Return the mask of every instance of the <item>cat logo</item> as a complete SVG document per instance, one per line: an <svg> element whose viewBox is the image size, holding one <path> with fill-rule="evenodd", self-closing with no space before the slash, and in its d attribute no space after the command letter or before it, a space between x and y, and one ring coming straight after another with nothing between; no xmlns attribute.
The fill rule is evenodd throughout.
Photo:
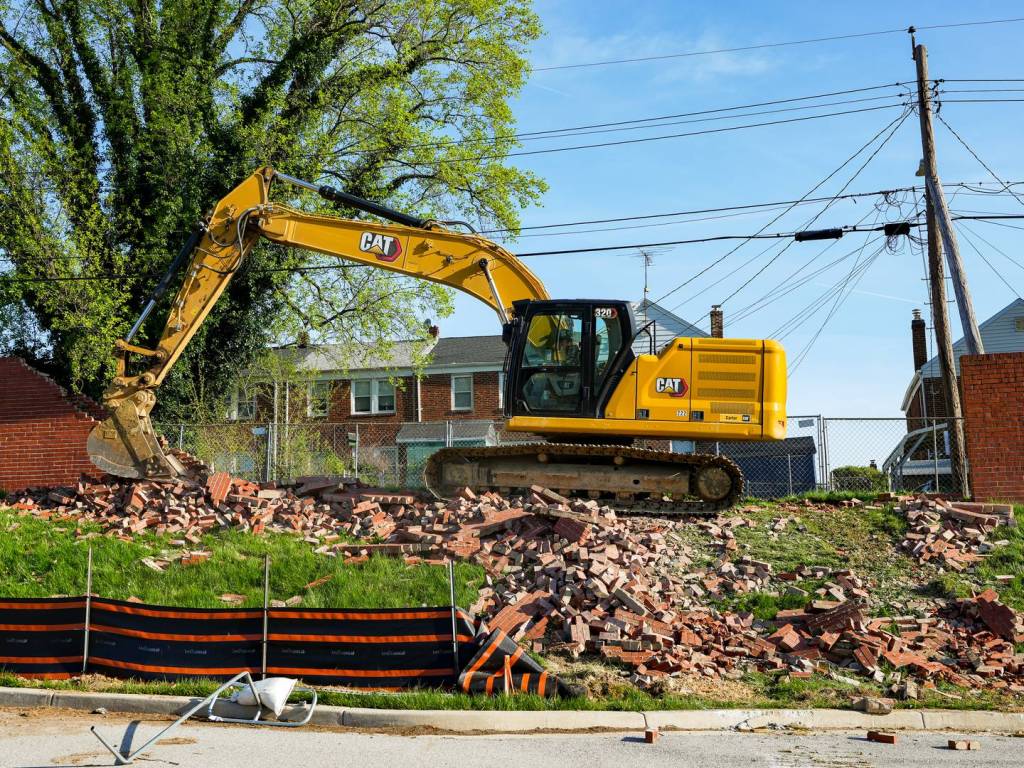
<svg viewBox="0 0 1024 768"><path fill-rule="evenodd" d="M395 262L402 253L402 247L398 238L373 232L362 232L360 238L359 247L362 251L375 254L378 260L386 262Z"/></svg>
<svg viewBox="0 0 1024 768"><path fill-rule="evenodd" d="M673 397L681 397L685 396L688 390L688 386L686 380L682 378L677 378L657 377L655 383L655 389L657 393L663 393Z"/></svg>

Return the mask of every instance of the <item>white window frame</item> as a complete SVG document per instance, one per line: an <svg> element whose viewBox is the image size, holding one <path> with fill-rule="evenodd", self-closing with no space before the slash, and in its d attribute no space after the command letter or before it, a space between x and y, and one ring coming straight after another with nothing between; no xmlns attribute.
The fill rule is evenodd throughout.
<svg viewBox="0 0 1024 768"><path fill-rule="evenodd" d="M307 383L307 398L306 407L307 417L312 418L327 418L330 413L332 394L332 382L328 380L317 380ZM323 406L322 410L314 407L322 399ZM317 389L324 389L325 391L318 393Z"/></svg>
<svg viewBox="0 0 1024 768"><path fill-rule="evenodd" d="M397 400L396 388L388 378L378 378L376 379L353 379L350 383L350 414L358 416L396 413ZM370 392L371 406L369 411L356 410L356 398L355 391L356 385L366 382L370 383ZM390 409L381 409L379 403L381 384L391 387L391 393L393 405Z"/></svg>
<svg viewBox="0 0 1024 768"><path fill-rule="evenodd" d="M472 412L474 405L474 377L472 373L466 374L452 374L450 383L451 395L451 407L452 411L467 412ZM456 403L456 385L455 383L457 379L469 379L469 406L458 406ZM466 394L464 391L459 394Z"/></svg>
<svg viewBox="0 0 1024 768"><path fill-rule="evenodd" d="M257 412L257 393L255 387L249 388L235 387L232 392L227 416L229 421L255 421Z"/></svg>
<svg viewBox="0 0 1024 768"><path fill-rule="evenodd" d="M497 398L498 410L503 409L504 401L505 374L503 371L498 373L498 393Z"/></svg>

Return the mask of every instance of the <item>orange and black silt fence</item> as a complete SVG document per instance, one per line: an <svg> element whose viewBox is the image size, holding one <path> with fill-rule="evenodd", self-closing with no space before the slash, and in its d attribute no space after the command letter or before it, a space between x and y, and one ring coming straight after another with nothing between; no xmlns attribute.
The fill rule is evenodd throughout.
<svg viewBox="0 0 1024 768"><path fill-rule="evenodd" d="M458 674L452 640L452 618L451 607L336 610L270 609L269 614L268 674L303 678L307 682L365 688L390 689L413 687L452 687ZM458 609L455 622L460 659L471 658L476 648L474 625L466 614Z"/></svg>
<svg viewBox="0 0 1024 768"><path fill-rule="evenodd" d="M263 638L263 609L192 609L172 608L93 597L91 604L88 669L115 677L170 680L186 677L230 678L245 669L253 673L261 673L261 653Z"/></svg>
<svg viewBox="0 0 1024 768"><path fill-rule="evenodd" d="M552 698L579 695L578 691L565 684L562 680L546 671L501 629L495 629L484 640L475 654L466 665L459 678L459 688L468 693L480 693L488 695L519 692L530 693Z"/></svg>
<svg viewBox="0 0 1024 768"><path fill-rule="evenodd" d="M43 679L57 679L66 678L82 673L86 612L86 600L81 597L59 598L0 598L0 667L22 676Z"/></svg>
<svg viewBox="0 0 1024 768"><path fill-rule="evenodd" d="M455 610L456 643L452 643L452 607L341 610L243 608L206 609L169 607L92 597L88 614L85 597L0 600L0 667L27 678L66 678L87 671L120 678L174 680L190 677L227 679L242 671L302 678L308 682L366 688L455 687L460 665L455 658L469 659L476 651L475 625L463 611ZM83 659L88 626L88 656Z"/></svg>

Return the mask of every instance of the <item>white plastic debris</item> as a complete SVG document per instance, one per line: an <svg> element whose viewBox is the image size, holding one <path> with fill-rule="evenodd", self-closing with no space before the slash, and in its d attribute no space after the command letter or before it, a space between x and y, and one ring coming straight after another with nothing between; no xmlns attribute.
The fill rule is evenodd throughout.
<svg viewBox="0 0 1024 768"><path fill-rule="evenodd" d="M296 685L297 680L283 677L274 677L254 682L254 686L259 697L258 703L249 685L242 686L232 694L230 700L242 706L255 706L259 703L265 709L272 710L275 716L280 716L288 699Z"/></svg>

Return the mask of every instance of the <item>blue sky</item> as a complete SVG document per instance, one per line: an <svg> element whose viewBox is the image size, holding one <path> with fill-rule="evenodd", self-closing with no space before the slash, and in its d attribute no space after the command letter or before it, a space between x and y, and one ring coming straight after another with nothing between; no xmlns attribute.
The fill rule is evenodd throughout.
<svg viewBox="0 0 1024 768"><path fill-rule="evenodd" d="M540 174L551 185L540 206L523 212L524 226L797 199L901 113L891 109L733 132L517 158L517 163ZM535 72L514 106L521 131L628 120L908 81L916 77L907 34L892 35L623 65ZM1018 16L1022 6L1013 2L773 3L615 2L566 0L536 3L547 33L530 54L535 67L713 49L896 28ZM782 339L792 360L820 329L820 334L790 378L789 413L819 413L835 416L896 416L912 370L909 324L913 307L927 308L921 254L904 246L896 253L880 252L853 291L823 327L831 302ZM731 318L829 245L829 241L794 244L725 306L727 336L767 337L847 274L857 254L739 322ZM918 40L928 46L932 78L1024 78L1024 69L1014 61L1024 23L919 32ZM555 297L640 298L643 287L642 260L628 252L535 258L528 262ZM1020 144L1023 103L945 103L940 113L1004 180L1024 180ZM779 210L714 220L609 231L523 237L507 246L520 252L629 244L755 232ZM750 243L664 302L695 322L752 276L784 243L757 257L773 240ZM920 133L913 114L848 188L849 193L919 185ZM650 273L651 297L655 299L729 251L733 243L711 243L658 249ZM966 243L960 242L978 317L983 320L1016 297ZM936 126L942 181L994 181L942 125ZM461 295L442 332L450 336L498 332L494 316L485 306ZM525 150L719 127L743 120L528 142ZM872 199L837 203L822 215L813 228L875 221ZM1018 230L974 222L969 228L1023 263ZM1024 213L1017 200L957 194L951 208ZM985 245L982 252L1018 292L1024 292L1024 271ZM823 205L799 206L766 231L799 230ZM813 263L813 269L860 247L866 235L846 235ZM868 153L836 174L815 196L837 193ZM836 111L889 102L879 100L821 110ZM862 251L864 261L882 245L875 241ZM746 119L755 122L792 116L786 114ZM951 321L959 337L956 307L951 305ZM874 96L869 91L836 99ZM1024 97L1024 91L995 97Z"/></svg>

